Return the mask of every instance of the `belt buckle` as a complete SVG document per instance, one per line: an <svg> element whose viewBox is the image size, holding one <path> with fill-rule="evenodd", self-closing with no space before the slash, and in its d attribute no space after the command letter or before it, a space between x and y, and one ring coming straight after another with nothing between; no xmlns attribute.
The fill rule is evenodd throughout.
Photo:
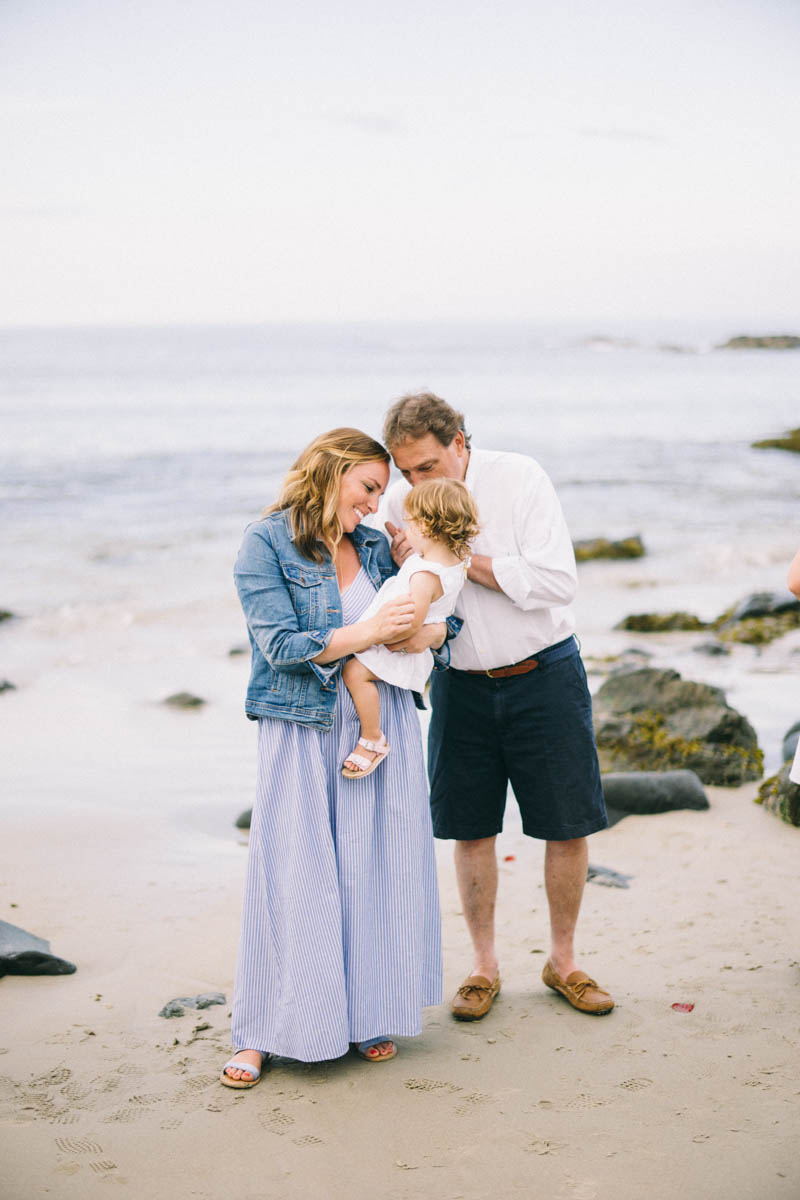
<svg viewBox="0 0 800 1200"><path fill-rule="evenodd" d="M495 678L494 677L492 673L492 669L486 669L485 673L487 677L491 678Z"/></svg>

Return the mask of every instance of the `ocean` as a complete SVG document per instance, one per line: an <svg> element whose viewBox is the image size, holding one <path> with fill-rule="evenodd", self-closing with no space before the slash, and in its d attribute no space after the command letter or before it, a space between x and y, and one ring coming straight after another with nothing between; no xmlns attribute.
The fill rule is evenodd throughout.
<svg viewBox="0 0 800 1200"><path fill-rule="evenodd" d="M726 327L630 324L624 326L489 324L380 324L0 330L0 554L3 564L0 606L21 615L40 643L25 650L44 671L49 654L85 656L90 638L121 629L143 659L196 639L220 621L237 622L230 572L243 528L274 498L282 474L300 448L316 433L336 425L353 424L379 437L385 407L402 393L430 388L464 411L475 444L513 449L536 457L556 484L573 538L641 534L648 554L635 562L583 566L578 622L585 646L598 652L618 643L607 635L625 612L685 608L709 620L746 592L782 587L788 562L800 542L800 458L789 453L751 449L751 441L800 425L800 352L717 350L716 345L741 332L779 332ZM9 654L10 634L4 630L0 646Z"/></svg>

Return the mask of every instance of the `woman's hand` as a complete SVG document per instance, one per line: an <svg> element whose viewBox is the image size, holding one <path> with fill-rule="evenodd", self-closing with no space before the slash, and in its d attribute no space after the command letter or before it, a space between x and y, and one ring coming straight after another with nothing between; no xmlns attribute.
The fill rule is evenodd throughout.
<svg viewBox="0 0 800 1200"><path fill-rule="evenodd" d="M420 653L427 649L439 649L445 641L447 634L447 625L443 622L437 622L426 624L410 637L387 645L386 648L392 652L401 653Z"/></svg>
<svg viewBox="0 0 800 1200"><path fill-rule="evenodd" d="M409 632L415 617L415 605L410 595L408 594L389 601L380 608L378 612L371 620L374 627L374 644L382 644L401 641Z"/></svg>

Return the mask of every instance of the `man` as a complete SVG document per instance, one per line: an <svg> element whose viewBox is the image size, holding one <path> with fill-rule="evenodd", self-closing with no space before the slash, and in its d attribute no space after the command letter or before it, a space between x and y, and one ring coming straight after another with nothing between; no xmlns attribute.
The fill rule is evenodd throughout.
<svg viewBox="0 0 800 1200"><path fill-rule="evenodd" d="M533 459L518 454L472 449L462 415L432 393L405 396L387 411L383 438L404 478L386 492L379 515L392 539L392 553L398 566L411 550L402 529L403 500L409 489L422 480L444 476L464 481L477 502L481 529L456 612L465 625L450 646L450 671L435 672L431 682L432 714L429 736L429 769L434 835L455 841L455 867L463 908L474 949L473 971L452 999L451 1012L457 1019L474 1020L486 1015L501 987L494 937L494 919L497 888L496 835L501 830L508 783L512 784L526 835L545 840L545 887L550 911L551 951L541 978L580 1011L596 1014L611 1012L614 999L576 966L573 940L587 872L587 835L607 826L585 674L576 643L570 604L577 588L574 552L558 500L549 478Z"/></svg>

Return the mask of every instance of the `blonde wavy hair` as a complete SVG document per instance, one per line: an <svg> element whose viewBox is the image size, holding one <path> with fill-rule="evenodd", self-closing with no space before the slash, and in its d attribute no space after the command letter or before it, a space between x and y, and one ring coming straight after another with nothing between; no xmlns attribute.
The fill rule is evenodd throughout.
<svg viewBox="0 0 800 1200"><path fill-rule="evenodd" d="M295 543L299 551L307 558L318 563L324 561L323 544L335 549L344 534L337 512L342 477L355 464L379 461L388 464L391 457L384 446L356 428L340 427L319 435L302 451L284 479L277 501L263 511L262 516L278 511L287 511Z"/></svg>
<svg viewBox="0 0 800 1200"><path fill-rule="evenodd" d="M476 504L470 492L462 482L447 478L437 478L422 482L412 488L405 498L405 512L408 519L417 522L426 536L443 543L461 560L468 558L471 542L479 532L479 518Z"/></svg>

